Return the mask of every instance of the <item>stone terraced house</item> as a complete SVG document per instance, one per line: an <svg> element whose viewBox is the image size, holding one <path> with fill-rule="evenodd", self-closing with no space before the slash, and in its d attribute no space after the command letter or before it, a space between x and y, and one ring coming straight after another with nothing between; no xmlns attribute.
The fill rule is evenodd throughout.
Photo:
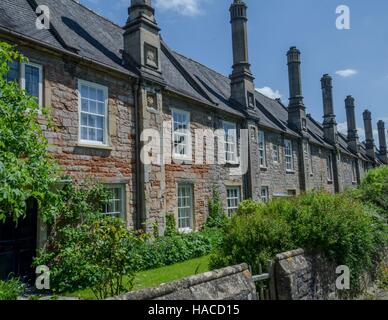
<svg viewBox="0 0 388 320"><path fill-rule="evenodd" d="M120 216L126 221L128 228L151 228L156 221L163 232L166 212L176 214L177 226L182 231L198 230L206 220L208 200L216 186L220 192L225 210L231 216L241 200L249 198L264 201L274 198L293 196L310 189L323 189L334 193L356 186L368 168L388 162L384 122L379 122L380 149L375 148L373 139L371 113L365 110L366 143L360 143L356 128L354 99L349 95L345 102L348 124L348 136L343 136L337 129L332 93L332 78L326 74L321 79L323 98L323 105L324 123L320 123L307 114L302 95L301 58L300 51L293 46L286 55L289 73L290 97L288 107L279 100L270 99L256 91L248 57L247 28L247 7L243 1L234 0L230 8L233 45L233 64L231 76L227 77L174 51L162 40L150 0L132 0L126 25L119 26L98 15L74 0L0 0L0 40L15 44L28 59L28 63L11 65L9 78L19 80L22 87L38 98L40 105L51 107L55 125L53 130L47 129L42 118L42 124L50 144L50 150L73 181L80 181L93 176L112 190L111 204L105 209L107 214ZM49 29L37 28L37 21L44 25L43 16L49 8Z"/></svg>

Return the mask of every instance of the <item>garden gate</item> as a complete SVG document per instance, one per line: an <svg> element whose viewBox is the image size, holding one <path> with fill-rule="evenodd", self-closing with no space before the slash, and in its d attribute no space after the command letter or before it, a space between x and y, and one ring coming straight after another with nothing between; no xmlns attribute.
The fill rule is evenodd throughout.
<svg viewBox="0 0 388 320"><path fill-rule="evenodd" d="M276 294L274 266L273 261L269 261L267 268L267 272L265 273L263 272L263 268L261 264L258 265L259 273L260 274L252 276L252 278L256 285L257 295L258 300L277 300L277 294Z"/></svg>

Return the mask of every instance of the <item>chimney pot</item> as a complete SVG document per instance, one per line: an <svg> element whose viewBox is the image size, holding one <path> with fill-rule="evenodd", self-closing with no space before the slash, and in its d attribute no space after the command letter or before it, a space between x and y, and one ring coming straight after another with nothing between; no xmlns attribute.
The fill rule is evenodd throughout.
<svg viewBox="0 0 388 320"><path fill-rule="evenodd" d="M371 158L375 159L376 154L375 153L375 148L373 135L372 118L371 112L369 110L365 110L363 114L365 132L366 140L366 149L367 153Z"/></svg>
<svg viewBox="0 0 388 320"><path fill-rule="evenodd" d="M378 132L380 147L379 146L380 152L380 157L383 162L383 163L388 164L387 144L386 137L385 125L384 121L380 120L377 125L378 127Z"/></svg>
<svg viewBox="0 0 388 320"><path fill-rule="evenodd" d="M360 152L359 151L359 138L356 124L355 111L355 99L350 95L348 95L345 100L346 112L347 119L348 135L348 145L351 150L356 153Z"/></svg>
<svg viewBox="0 0 388 320"><path fill-rule="evenodd" d="M334 108L332 88L332 78L328 74L324 74L321 79L322 93L323 100L324 118L323 126L324 128L324 135L325 139L331 142L331 143L336 144L338 140L337 131L337 126L336 117L334 113Z"/></svg>

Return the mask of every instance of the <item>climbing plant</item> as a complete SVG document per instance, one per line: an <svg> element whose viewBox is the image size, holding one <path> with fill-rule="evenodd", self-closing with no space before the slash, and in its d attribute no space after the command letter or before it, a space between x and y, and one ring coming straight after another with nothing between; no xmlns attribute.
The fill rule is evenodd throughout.
<svg viewBox="0 0 388 320"><path fill-rule="evenodd" d="M20 63L27 60L21 55L14 46L4 42L0 42L0 182L0 222L5 220L9 216L16 222L26 214L26 200L33 196L41 206L47 206L47 210L42 211L43 218L51 212L48 208L50 203L55 202L54 194L50 192L52 186L56 179L57 173L57 167L47 151L48 143L38 122L39 116L39 106L35 98L31 96L15 81L6 81L10 63L16 61ZM47 112L43 109L42 117L47 119Z"/></svg>

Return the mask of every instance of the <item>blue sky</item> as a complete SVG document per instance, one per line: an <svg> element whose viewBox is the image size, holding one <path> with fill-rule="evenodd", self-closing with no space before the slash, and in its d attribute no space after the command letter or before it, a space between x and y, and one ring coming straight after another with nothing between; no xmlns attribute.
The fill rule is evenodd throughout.
<svg viewBox="0 0 388 320"><path fill-rule="evenodd" d="M363 127L362 112L367 108L372 112L374 128L378 119L384 119L388 125L388 0L364 0L245 0L248 6L249 42L250 59L257 89L267 87L267 92L278 92L284 102L288 103L288 85L286 59L285 54L290 46L296 46L302 51L302 72L303 90L307 112L312 114L315 119L322 120L322 103L320 79L325 72L333 75L335 107L340 129L346 130L344 100L348 94L352 94L356 100L357 124L363 137ZM230 75L232 60L230 23L228 10L232 0L152 0L156 10L157 21L162 30L162 37L173 49L212 68L225 75ZM80 0L83 4L120 25L125 24L129 0ZM341 5L347 5L350 9L350 30L336 30L336 8Z"/></svg>

